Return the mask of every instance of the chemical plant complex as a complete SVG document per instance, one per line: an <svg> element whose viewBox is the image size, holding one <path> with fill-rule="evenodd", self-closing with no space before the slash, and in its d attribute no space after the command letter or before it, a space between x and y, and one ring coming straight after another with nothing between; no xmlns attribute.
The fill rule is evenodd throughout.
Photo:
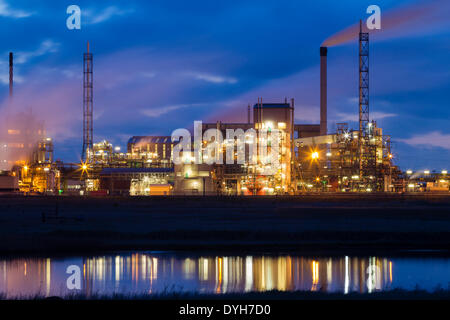
<svg viewBox="0 0 450 320"><path fill-rule="evenodd" d="M183 162L174 161L174 153L181 142L185 143L187 139L173 139L174 135L160 136L134 136L129 139L126 150L121 150L107 141L94 142L93 57L88 44L87 51L83 56L83 126L82 161L78 163L66 163L53 159L53 139L47 136L43 123L31 111L9 116L0 133L0 160L3 167L0 177L0 191L31 194L105 195L129 195L134 196L163 195L300 195L304 193L371 192L449 192L447 172L404 172L394 164L391 148L391 138L369 116L369 35L361 29L359 35L359 128L352 129L345 123L337 123L337 132L329 132L327 128L327 47L320 47L320 124L298 124L294 122L295 101L286 99L269 103L261 98L249 105L247 121L242 123L202 123L199 128L200 140L188 138L190 150L183 149ZM10 100L13 96L13 53L9 54L10 75ZM211 154L216 159L236 160L229 162L208 161ZM211 130L216 132L213 140L205 138ZM259 146L263 140L268 147L264 153ZM238 161L240 150L245 156Z"/></svg>

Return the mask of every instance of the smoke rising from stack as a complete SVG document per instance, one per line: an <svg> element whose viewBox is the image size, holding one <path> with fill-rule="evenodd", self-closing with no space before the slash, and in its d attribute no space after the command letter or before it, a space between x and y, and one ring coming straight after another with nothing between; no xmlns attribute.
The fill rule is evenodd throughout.
<svg viewBox="0 0 450 320"><path fill-rule="evenodd" d="M37 116L32 113L31 108L26 111L19 111L9 114L4 114L0 120L0 148L1 152L0 157L0 170L10 170L14 163L18 161L28 162L29 161L38 142L45 137L45 131L44 122L40 120Z"/></svg>
<svg viewBox="0 0 450 320"><path fill-rule="evenodd" d="M392 38L400 35L393 31L399 31L403 33L407 33L418 29L415 23L419 21L424 21L433 24L431 23L448 22L449 6L445 0L438 0L436 1L421 1L411 6L394 9L391 11L385 13L381 11L381 30L368 30L366 24L363 22L363 32L369 32L372 34L379 34L384 38ZM336 33L324 41L322 45L323 46L331 47L347 43L357 39L359 32L359 23L356 23ZM423 23L421 23L421 27L423 27Z"/></svg>

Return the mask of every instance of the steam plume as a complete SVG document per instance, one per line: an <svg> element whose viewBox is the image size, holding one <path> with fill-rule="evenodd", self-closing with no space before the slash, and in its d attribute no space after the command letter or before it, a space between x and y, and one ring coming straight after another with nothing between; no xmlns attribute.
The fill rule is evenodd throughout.
<svg viewBox="0 0 450 320"><path fill-rule="evenodd" d="M392 38L412 32L419 33L433 25L448 21L448 16L450 7L447 1L440 0L434 1L421 1L411 6L398 8L386 13L381 12L381 30L368 30L364 22L363 25L363 32L368 32L378 34L383 38ZM347 43L358 38L359 30L359 22L358 22L331 36L323 42L322 46L330 47ZM420 28L417 22L420 22Z"/></svg>

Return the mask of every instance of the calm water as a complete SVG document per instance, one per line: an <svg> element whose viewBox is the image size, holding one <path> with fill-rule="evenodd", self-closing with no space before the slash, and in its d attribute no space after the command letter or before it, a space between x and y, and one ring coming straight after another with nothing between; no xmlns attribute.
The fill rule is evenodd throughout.
<svg viewBox="0 0 450 320"><path fill-rule="evenodd" d="M224 293L273 290L303 290L337 292L370 292L395 288L414 289L418 287L431 291L439 287L447 289L450 283L450 258L410 258L360 257L349 256L335 257L305 257L293 255L241 255L237 256L185 255L174 253L147 252L113 254L108 255L62 258L36 258L4 259L0 260L0 292L9 297L37 295L63 295L69 293L80 292L88 295L93 293L108 294L115 292L122 293L156 293L164 291L183 291ZM65 270L71 265L80 266L81 290L69 290L66 283L69 276Z"/></svg>

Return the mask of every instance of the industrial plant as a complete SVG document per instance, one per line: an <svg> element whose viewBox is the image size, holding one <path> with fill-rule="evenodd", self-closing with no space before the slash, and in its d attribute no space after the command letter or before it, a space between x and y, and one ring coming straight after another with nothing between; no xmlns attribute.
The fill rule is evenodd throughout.
<svg viewBox="0 0 450 320"><path fill-rule="evenodd" d="M369 33L363 32L361 24L359 35L359 127L353 129L346 123L337 123L337 132L329 132L327 114L327 47L320 47L320 124L299 124L294 122L295 99L266 102L263 97L257 99L253 106L248 105L247 121L240 123L226 123L221 121L201 124L201 138L211 128L227 139L209 141L202 138L199 148L202 154L200 162L194 160L193 150L183 150L184 159L182 163L174 163L174 151L181 140L173 139L173 135L161 136L132 136L129 140L125 151L107 141L94 142L94 91L93 56L88 43L87 50L83 55L83 109L82 158L80 163L66 163L53 159L53 139L46 135L45 126L31 110L11 116L6 121L0 133L1 158L0 191L30 194L112 196L116 195L137 196L160 195L300 195L305 193L376 192L449 192L447 171L437 172L403 172L394 162L390 136L385 133L370 116L369 93ZM244 159L239 163L224 163L205 161L212 143L216 159L226 154L237 160L239 147L244 153ZM268 152L276 151L274 161L264 161L267 156L257 146L266 139L268 143ZM14 99L13 88L13 52L9 56L10 77L9 100ZM229 130L246 134L228 137ZM276 148L271 138L277 132Z"/></svg>

